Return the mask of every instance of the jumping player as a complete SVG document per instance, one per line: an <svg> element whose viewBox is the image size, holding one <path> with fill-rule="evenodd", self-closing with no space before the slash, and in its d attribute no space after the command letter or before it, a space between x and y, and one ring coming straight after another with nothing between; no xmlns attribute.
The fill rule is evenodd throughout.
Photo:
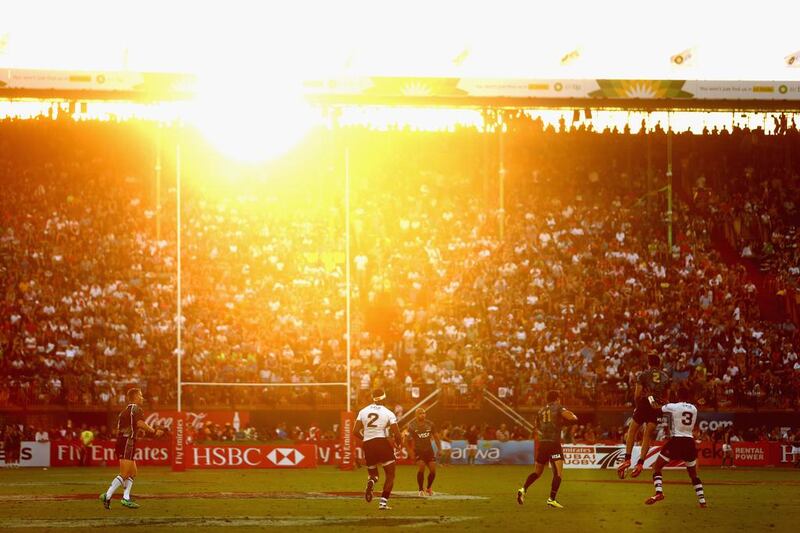
<svg viewBox="0 0 800 533"><path fill-rule="evenodd" d="M537 413L537 429L539 433L534 471L526 480L524 486L517 491L517 502L522 505L528 489L541 475L548 461L553 471L550 496L546 502L548 506L556 508L564 508L556 499L561 482L563 469L563 459L561 443L562 426L575 424L578 420L576 415L559 404L559 391L549 391L546 398L547 404Z"/></svg>
<svg viewBox="0 0 800 533"><path fill-rule="evenodd" d="M670 378L660 367L661 363L660 358L657 354L651 352L648 356L648 369L639 373L635 390L635 408L626 438L626 450L624 462L617 469L618 477L623 480L627 470L631 465L631 458L634 442L640 426L644 425L641 452L636 466L631 473L632 478L638 477L641 473L649 450L651 437L660 417L661 413L651 407L647 400L648 396L652 396L661 404L667 403L670 382Z"/></svg>
<svg viewBox="0 0 800 533"><path fill-rule="evenodd" d="M158 437L163 434L163 430L155 430L144 421L145 416L141 406L143 402L143 396L139 387L127 390L126 397L128 404L120 413L118 418L116 454L119 460L120 475L116 476L107 491L99 495L105 509L110 509L111 501L114 493L119 487L124 485L124 493L121 502L123 506L133 509L139 508L139 504L131 500L131 489L137 473L137 468L135 460L136 442L137 431L141 430L150 435Z"/></svg>
<svg viewBox="0 0 800 533"><path fill-rule="evenodd" d="M415 419L409 424L408 429L411 437L409 440L418 467L417 480L419 491L419 496L433 496L432 485L436 475L436 462L431 440L433 438L435 441L437 450L442 451L442 443L433 423L426 419L426 412L424 408L418 408L415 412ZM423 484L426 466L428 467L427 488L423 491Z"/></svg>
<svg viewBox="0 0 800 533"><path fill-rule="evenodd" d="M357 416L353 432L356 437L363 440L363 449L369 476L365 492L365 498L367 502L371 502L373 498L373 489L379 478L379 466L383 466L386 478L380 500L378 510L389 510L388 501L392 491L396 467L394 449L402 447L401 435L395 414L383 405L386 395L382 389L376 389L372 395L374 403L362 409ZM394 441L394 447L390 442L388 437L391 431Z"/></svg>
<svg viewBox="0 0 800 533"><path fill-rule="evenodd" d="M697 455L693 432L697 419L697 408L689 402L689 394L687 389L681 388L678 393L678 402L660 405L652 395L649 400L653 408L667 414L669 420L670 438L662 449L653 467L653 481L655 489L655 494L646 500L644 504L651 505L664 499L662 469L671 460L681 460L685 462L687 471L697 496L700 507L705 508L706 502L703 485L697 474Z"/></svg>

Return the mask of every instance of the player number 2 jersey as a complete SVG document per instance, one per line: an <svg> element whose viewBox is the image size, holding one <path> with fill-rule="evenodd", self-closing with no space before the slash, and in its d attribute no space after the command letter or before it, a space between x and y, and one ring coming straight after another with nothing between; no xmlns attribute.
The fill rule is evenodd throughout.
<svg viewBox="0 0 800 533"><path fill-rule="evenodd" d="M364 428L364 436L363 440L366 441L377 438L387 438L390 426L397 423L397 419L393 412L384 406L376 404L372 404L362 409L358 414L357 420L361 421Z"/></svg>
<svg viewBox="0 0 800 533"><path fill-rule="evenodd" d="M668 415L670 432L671 437L693 437L693 430L697 420L697 408L689 403L682 402L678 403L669 403L662 406L662 411Z"/></svg>

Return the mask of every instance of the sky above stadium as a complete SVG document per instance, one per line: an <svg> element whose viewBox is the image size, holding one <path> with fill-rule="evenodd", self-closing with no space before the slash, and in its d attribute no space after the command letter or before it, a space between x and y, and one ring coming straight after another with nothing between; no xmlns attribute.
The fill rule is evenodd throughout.
<svg viewBox="0 0 800 533"><path fill-rule="evenodd" d="M498 77L737 79L800 80L800 68L787 68L784 57L800 49L800 35L793 26L800 12L797 2L779 1L758 2L678 0L651 2L621 0L572 2L411 0L396 2L350 0L262 2L236 0L214 1L165 0L117 1L6 0L0 20L0 67L103 70L121 69L189 72L217 78L240 79L280 77L306 78L368 74ZM689 49L692 56L681 67L671 63L669 57ZM561 59L576 50L578 55L563 65Z"/></svg>

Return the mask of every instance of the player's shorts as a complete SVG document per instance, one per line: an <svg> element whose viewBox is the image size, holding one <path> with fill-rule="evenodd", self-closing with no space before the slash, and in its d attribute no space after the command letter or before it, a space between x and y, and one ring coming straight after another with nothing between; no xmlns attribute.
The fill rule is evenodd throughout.
<svg viewBox="0 0 800 533"><path fill-rule="evenodd" d="M447 450L451 450L452 448L452 446L450 442L445 441L441 441L441 445L442 451Z"/></svg>
<svg viewBox="0 0 800 533"><path fill-rule="evenodd" d="M422 461L428 463L435 462L435 458L434 453L432 449L429 449L415 454L415 461Z"/></svg>
<svg viewBox="0 0 800 533"><path fill-rule="evenodd" d="M535 462L539 464L546 464L552 461L563 460L562 448L560 443L549 441L538 441L537 446Z"/></svg>
<svg viewBox="0 0 800 533"><path fill-rule="evenodd" d="M381 465L385 466L392 463L396 460L393 447L387 438L379 438L381 437L364 441L363 448L366 465L370 467Z"/></svg>
<svg viewBox="0 0 800 533"><path fill-rule="evenodd" d="M467 446L467 450L477 450L477 444L468 444Z"/></svg>
<svg viewBox="0 0 800 533"><path fill-rule="evenodd" d="M134 460L135 454L135 437L127 437L119 435L117 439L115 448L117 459Z"/></svg>
<svg viewBox="0 0 800 533"><path fill-rule="evenodd" d="M695 440L691 437L671 437L660 451L660 456L666 460L681 460L685 462L687 467L691 467L696 465L697 454Z"/></svg>
<svg viewBox="0 0 800 533"><path fill-rule="evenodd" d="M653 408L646 399L637 402L637 404L633 414L633 420L640 425L648 423L657 424L662 414L661 411Z"/></svg>

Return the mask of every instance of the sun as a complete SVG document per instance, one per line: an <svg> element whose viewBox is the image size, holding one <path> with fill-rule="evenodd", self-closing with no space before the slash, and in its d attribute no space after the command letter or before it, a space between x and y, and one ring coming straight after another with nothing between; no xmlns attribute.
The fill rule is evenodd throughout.
<svg viewBox="0 0 800 533"><path fill-rule="evenodd" d="M300 141L319 120L319 114L304 98L301 80L281 79L280 75L270 79L257 77L245 79L219 74L215 76L201 76L198 80L196 98L187 106L185 120L202 133L204 137L224 155L238 161L249 163L263 162L280 157Z"/></svg>

